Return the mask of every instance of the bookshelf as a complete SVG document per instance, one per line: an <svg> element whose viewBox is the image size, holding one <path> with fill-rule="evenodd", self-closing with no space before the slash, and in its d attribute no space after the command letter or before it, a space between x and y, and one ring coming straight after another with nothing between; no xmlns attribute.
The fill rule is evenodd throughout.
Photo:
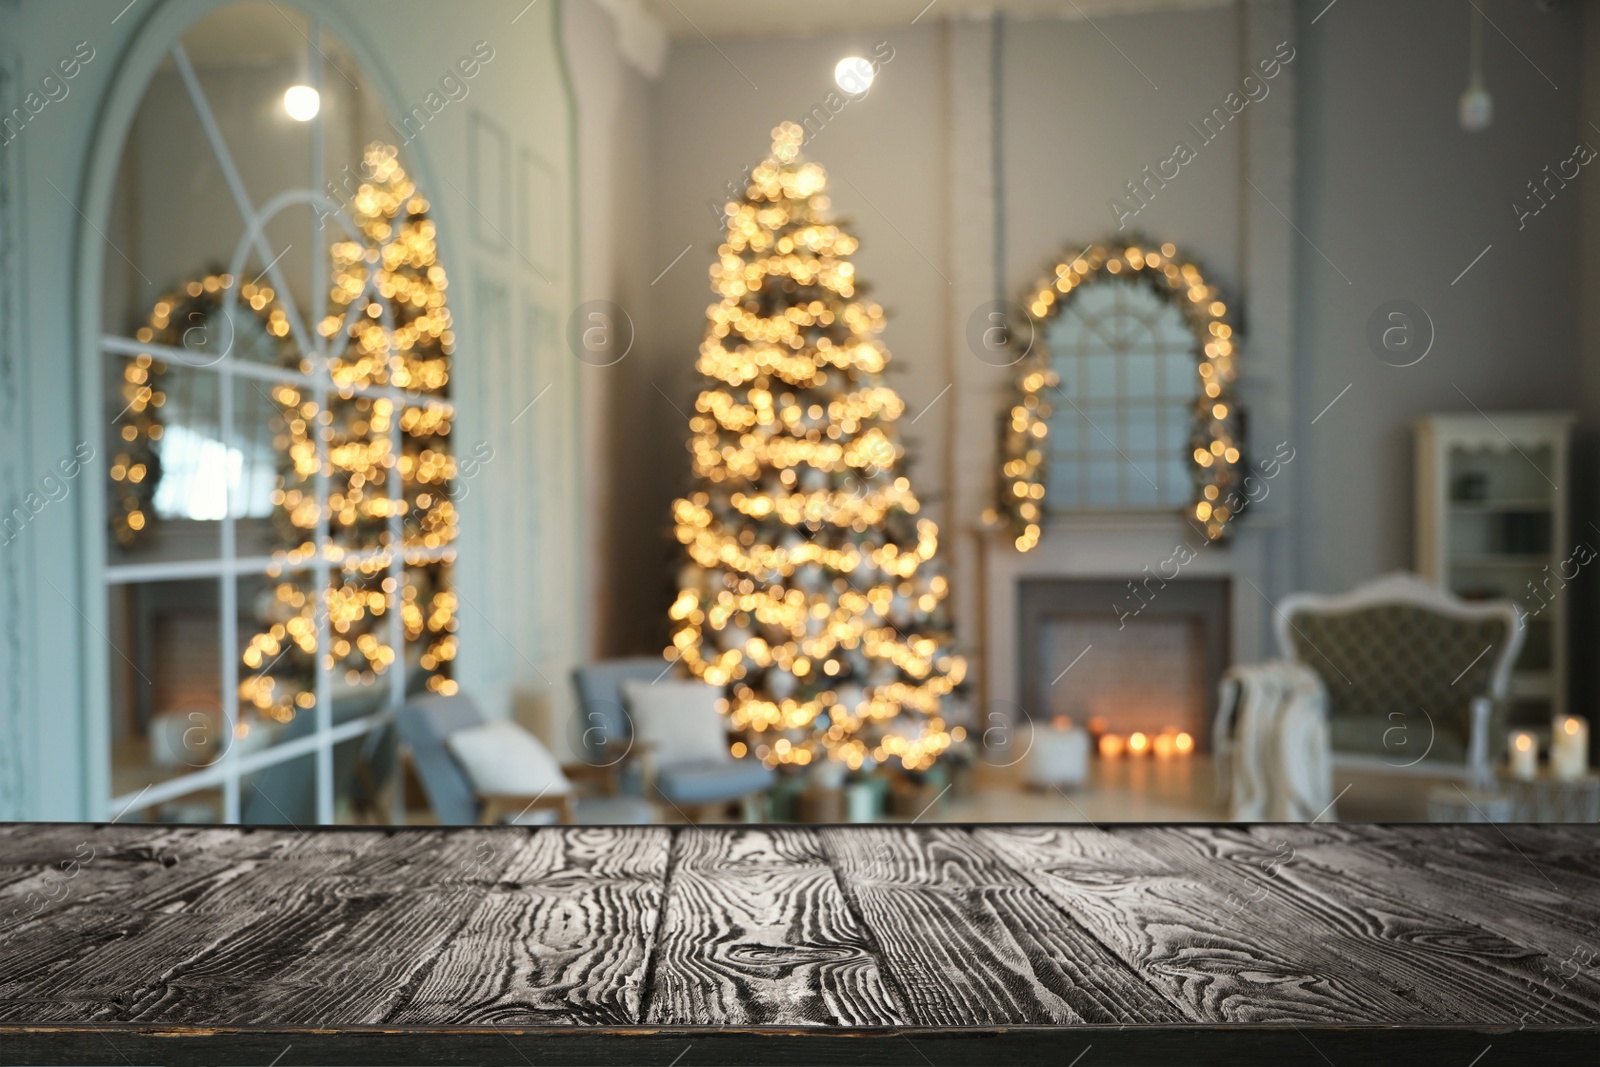
<svg viewBox="0 0 1600 1067"><path fill-rule="evenodd" d="M1526 639L1512 676L1509 724L1547 734L1553 717L1566 713L1568 582L1584 564L1573 554L1579 543L1594 543L1569 531L1568 456L1572 414L1559 412L1479 412L1424 415L1415 422L1416 569L1423 577L1466 599L1508 599L1525 613Z"/></svg>

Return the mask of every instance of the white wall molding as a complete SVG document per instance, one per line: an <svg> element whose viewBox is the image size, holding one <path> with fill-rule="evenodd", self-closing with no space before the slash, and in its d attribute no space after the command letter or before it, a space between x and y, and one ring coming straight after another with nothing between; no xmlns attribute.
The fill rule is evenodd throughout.
<svg viewBox="0 0 1600 1067"><path fill-rule="evenodd" d="M620 54L634 69L652 80L660 77L665 67L670 41L665 26L638 0L596 0L597 4L608 14L615 25L617 47Z"/></svg>
<svg viewBox="0 0 1600 1067"><path fill-rule="evenodd" d="M29 599L24 577L31 569L27 560L32 540L22 535L6 544L0 532L0 819L25 819L31 812L34 730L30 713L33 672ZM7 460L0 464L0 521L21 507L25 486L23 472L29 469L27 388L22 350L21 233L22 195L19 160L25 146L19 142L0 146L0 452ZM10 47L0 50L0 115L7 115L21 101L20 61Z"/></svg>

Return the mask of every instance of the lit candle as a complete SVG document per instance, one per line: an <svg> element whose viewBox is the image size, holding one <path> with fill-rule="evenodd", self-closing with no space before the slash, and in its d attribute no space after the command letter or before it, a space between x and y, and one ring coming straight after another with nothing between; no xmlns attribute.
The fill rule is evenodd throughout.
<svg viewBox="0 0 1600 1067"><path fill-rule="evenodd" d="M1552 774L1558 778L1568 780L1581 779L1588 771L1589 726L1586 719L1575 716L1566 716L1559 720L1554 730L1550 754L1550 766Z"/></svg>
<svg viewBox="0 0 1600 1067"><path fill-rule="evenodd" d="M1102 758L1114 759L1120 757L1124 750L1124 740L1120 735L1107 733L1101 736L1099 742L1099 751Z"/></svg>
<svg viewBox="0 0 1600 1067"><path fill-rule="evenodd" d="M1164 760L1169 758L1176 752L1176 736L1174 732L1163 731L1155 736L1152 743L1154 754L1159 758Z"/></svg>
<svg viewBox="0 0 1600 1067"><path fill-rule="evenodd" d="M1135 732L1128 737L1127 745L1129 753L1135 756L1143 755L1149 749L1149 738L1142 732Z"/></svg>
<svg viewBox="0 0 1600 1067"><path fill-rule="evenodd" d="M1517 779L1532 780L1537 776L1538 762L1538 744L1534 735L1526 731L1518 731L1511 734L1508 740L1508 761L1510 774Z"/></svg>
<svg viewBox="0 0 1600 1067"><path fill-rule="evenodd" d="M1174 742L1176 750L1180 755L1187 755L1192 752L1194 745L1193 737L1188 732L1179 732L1176 737Z"/></svg>

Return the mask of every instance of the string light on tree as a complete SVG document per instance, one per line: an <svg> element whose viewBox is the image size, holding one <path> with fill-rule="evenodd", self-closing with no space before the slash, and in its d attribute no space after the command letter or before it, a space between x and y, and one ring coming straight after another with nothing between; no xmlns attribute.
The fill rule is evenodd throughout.
<svg viewBox="0 0 1600 1067"><path fill-rule="evenodd" d="M429 206L399 165L395 148L375 144L366 151L364 181L349 207L364 240L341 240L332 244L332 303L317 329L331 347L327 368L335 392L323 405L305 384L280 383L271 390L279 409L276 446L284 460L274 500L279 528L299 546L281 555L277 582L257 609L265 629L251 638L241 658L251 674L239 683L242 704L280 723L315 704L311 681L317 661L317 602L294 572L316 558L323 519L329 532L326 559L338 569L323 602L332 644L323 654L322 667L342 671L347 685L370 685L400 658L388 637L388 614L398 607L410 666L425 675L427 690L447 694L457 691L449 672L457 650L457 606L448 574L459 526L450 488L457 469L449 437L455 412L447 400L454 337ZM329 481L327 517L317 505L316 480L325 469ZM397 551L405 565L399 589L390 567ZM310 354L294 356L303 374L315 371Z"/></svg>
<svg viewBox="0 0 1600 1067"><path fill-rule="evenodd" d="M122 407L114 421L115 439L109 475L111 480L110 524L114 539L124 548L134 547L148 532L156 490L162 475L159 443L167 432L162 412L167 402L168 361L155 353L168 348L208 362L230 351L242 325L229 317L235 306L258 317L267 345L278 345L278 362L293 359L288 319L270 287L246 282L235 295L233 277L218 270L189 282L162 296L153 306L147 322L135 332L136 340L152 346L153 352L141 352L123 363ZM272 359L275 353L259 352L261 358Z"/></svg>
<svg viewBox="0 0 1600 1067"><path fill-rule="evenodd" d="M879 380L890 356L877 336L885 326L881 307L861 299L851 258L858 241L830 220L825 170L798 158L804 129L788 122L775 129L772 155L752 171L745 197L725 205L727 235L710 275L718 301L711 305L697 368L709 381L696 400L689 444L697 488L674 505L676 534L688 557L671 615L674 631L668 657L727 693L723 707L738 738L731 750L774 766L834 758L854 768L896 760L909 771L926 770L965 730L947 725L943 701L965 677L966 661L951 649L946 580L937 566L938 535L900 469L903 452L894 423L905 411L900 397Z"/></svg>
<svg viewBox="0 0 1600 1067"><path fill-rule="evenodd" d="M1143 283L1179 307L1196 336L1195 355L1199 382L1191 419L1190 459L1195 492L1189 510L1211 541L1225 539L1236 516L1226 504L1243 471L1238 409L1234 397L1236 341L1229 309L1195 264L1184 261L1170 242L1156 247L1133 243L1123 246L1093 246L1054 267L1054 276L1040 281L1027 299L1027 312L1037 321L1057 315L1078 288L1107 274ZM1045 345L1036 343L1035 352L1021 365L1016 400L1006 420L998 511L1007 517L1017 549L1027 552L1039 544L1044 524L1045 468L1052 393L1060 386Z"/></svg>

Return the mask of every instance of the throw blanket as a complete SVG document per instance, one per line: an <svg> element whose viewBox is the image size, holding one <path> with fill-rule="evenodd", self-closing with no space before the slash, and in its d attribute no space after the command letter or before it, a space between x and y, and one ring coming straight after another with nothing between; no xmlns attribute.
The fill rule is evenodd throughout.
<svg viewBox="0 0 1600 1067"><path fill-rule="evenodd" d="M1230 818L1239 821L1306 821L1331 813L1332 786L1326 692L1319 677L1305 666L1284 660L1232 668L1223 676L1215 746L1220 784L1230 793Z"/></svg>

